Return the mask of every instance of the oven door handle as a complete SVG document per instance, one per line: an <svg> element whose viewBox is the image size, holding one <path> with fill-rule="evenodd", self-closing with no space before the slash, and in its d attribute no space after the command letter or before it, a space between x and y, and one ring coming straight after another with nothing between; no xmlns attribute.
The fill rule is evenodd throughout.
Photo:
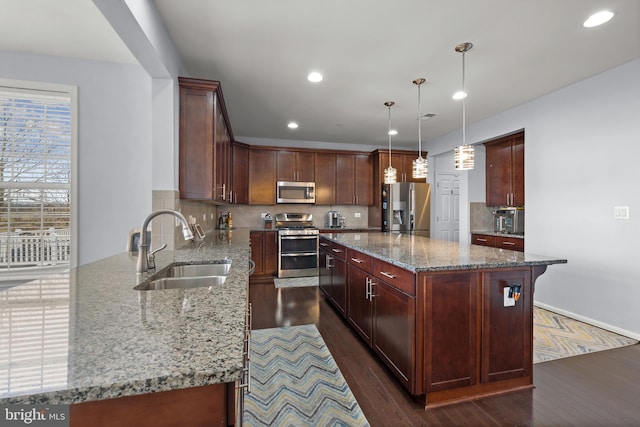
<svg viewBox="0 0 640 427"><path fill-rule="evenodd" d="M293 236L280 236L280 239L285 240L290 240L309 239L316 239L319 237L316 235L308 235L310 236L302 235L297 235Z"/></svg>
<svg viewBox="0 0 640 427"><path fill-rule="evenodd" d="M307 256L316 256L317 254L317 252L298 252L296 253L281 253L280 256L283 257L288 257Z"/></svg>

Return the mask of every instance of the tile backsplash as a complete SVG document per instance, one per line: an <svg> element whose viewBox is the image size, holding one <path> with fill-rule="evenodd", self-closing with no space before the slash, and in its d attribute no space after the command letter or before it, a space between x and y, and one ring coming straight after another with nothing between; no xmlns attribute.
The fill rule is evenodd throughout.
<svg viewBox="0 0 640 427"><path fill-rule="evenodd" d="M262 206L244 205L233 205L217 206L219 215L224 212L230 212L232 215L234 227L239 227L262 228L265 224L260 214L269 212L274 219L276 213L311 213L313 216L313 226L322 227L326 225L326 215L328 211L335 210L341 213L345 218L345 226L350 227L368 227L368 206L351 206L347 205L339 206L321 206L298 204L279 204L277 205ZM360 217L355 216L360 213Z"/></svg>
<svg viewBox="0 0 640 427"><path fill-rule="evenodd" d="M152 205L153 210L160 209L171 209L180 211L188 220L192 217L208 233L217 228L219 215L228 212L232 214L234 227L262 228L265 224L260 214L268 212L274 217L276 213L285 213L300 212L313 214L313 225L320 227L325 226L327 211L334 210L339 212L346 218L345 227L368 227L368 206L323 206L292 204L284 204L264 206L244 205L216 205L197 201L183 200L179 198L179 192L170 190L153 190ZM174 249L183 245L182 235L174 217L166 215L162 215L152 220L152 244L154 248L166 243L169 249Z"/></svg>
<svg viewBox="0 0 640 427"><path fill-rule="evenodd" d="M493 208L488 208L485 203L481 202L470 202L470 225L471 231L492 231L494 227L493 226Z"/></svg>

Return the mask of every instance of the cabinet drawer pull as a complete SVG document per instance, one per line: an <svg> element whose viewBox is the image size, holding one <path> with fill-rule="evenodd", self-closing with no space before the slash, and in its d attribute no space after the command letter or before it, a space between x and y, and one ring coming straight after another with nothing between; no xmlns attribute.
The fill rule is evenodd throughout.
<svg viewBox="0 0 640 427"><path fill-rule="evenodd" d="M360 259L356 258L351 258L352 261L356 263L360 263L358 264L364 263L364 261Z"/></svg>
<svg viewBox="0 0 640 427"><path fill-rule="evenodd" d="M478 238L475 240L482 242L487 242L487 239L479 238Z"/></svg>
<svg viewBox="0 0 640 427"><path fill-rule="evenodd" d="M393 274L382 271L381 270L380 274L391 279L395 279L398 277L394 275Z"/></svg>
<svg viewBox="0 0 640 427"><path fill-rule="evenodd" d="M343 251L339 249L332 249L332 252L337 253L342 253Z"/></svg>
<svg viewBox="0 0 640 427"><path fill-rule="evenodd" d="M502 244L507 245L515 245L515 243L506 241L503 241Z"/></svg>
<svg viewBox="0 0 640 427"><path fill-rule="evenodd" d="M330 245L328 243L320 242L319 245L325 247Z"/></svg>

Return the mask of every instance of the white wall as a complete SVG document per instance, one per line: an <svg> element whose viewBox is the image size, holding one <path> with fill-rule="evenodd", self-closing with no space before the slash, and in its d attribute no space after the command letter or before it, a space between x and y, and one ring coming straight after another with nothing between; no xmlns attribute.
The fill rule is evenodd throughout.
<svg viewBox="0 0 640 427"><path fill-rule="evenodd" d="M151 207L152 186L151 181L151 80L140 66L46 56L0 52L0 77L19 80L37 81L73 85L78 87L79 124L78 130L78 264L80 265L124 251L127 234L130 229L138 226Z"/></svg>
<svg viewBox="0 0 640 427"><path fill-rule="evenodd" d="M578 318L636 338L640 337L640 273L637 268L640 238L640 191L636 188L640 180L640 168L637 164L640 152L640 61L636 60L467 127L467 141L483 141L521 128L525 128L525 193L526 197L525 252L567 258L568 265L552 265L537 281L535 296L537 302ZM456 144L460 133L452 133L426 143L431 155L451 150ZM613 207L630 206L630 220L614 220Z"/></svg>

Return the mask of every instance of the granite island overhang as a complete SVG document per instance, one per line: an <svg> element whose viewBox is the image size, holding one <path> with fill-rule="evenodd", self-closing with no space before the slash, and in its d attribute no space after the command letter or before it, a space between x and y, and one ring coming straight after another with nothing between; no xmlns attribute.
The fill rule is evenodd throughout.
<svg viewBox="0 0 640 427"><path fill-rule="evenodd" d="M142 276L136 275L136 258L126 252L73 269L63 274L53 275L0 292L0 316L3 336L0 356L0 404L72 404L235 382L242 378L249 268L249 230L239 230L234 232L214 233L203 241L189 243L176 251L162 251L156 254L157 272L174 262L200 263L229 258L233 263L225 283L210 287L153 291L135 291L134 287L154 272ZM64 319L55 332L61 335L51 346L40 343L50 337L47 327L56 317ZM24 354L25 344L32 353L28 358Z"/></svg>
<svg viewBox="0 0 640 427"><path fill-rule="evenodd" d="M380 358L405 388L428 408L490 395L533 387L533 296L535 280L552 264L563 264L568 260L474 245L467 245L406 234L370 232L321 234L320 287L329 302L333 304L365 342Z"/></svg>

